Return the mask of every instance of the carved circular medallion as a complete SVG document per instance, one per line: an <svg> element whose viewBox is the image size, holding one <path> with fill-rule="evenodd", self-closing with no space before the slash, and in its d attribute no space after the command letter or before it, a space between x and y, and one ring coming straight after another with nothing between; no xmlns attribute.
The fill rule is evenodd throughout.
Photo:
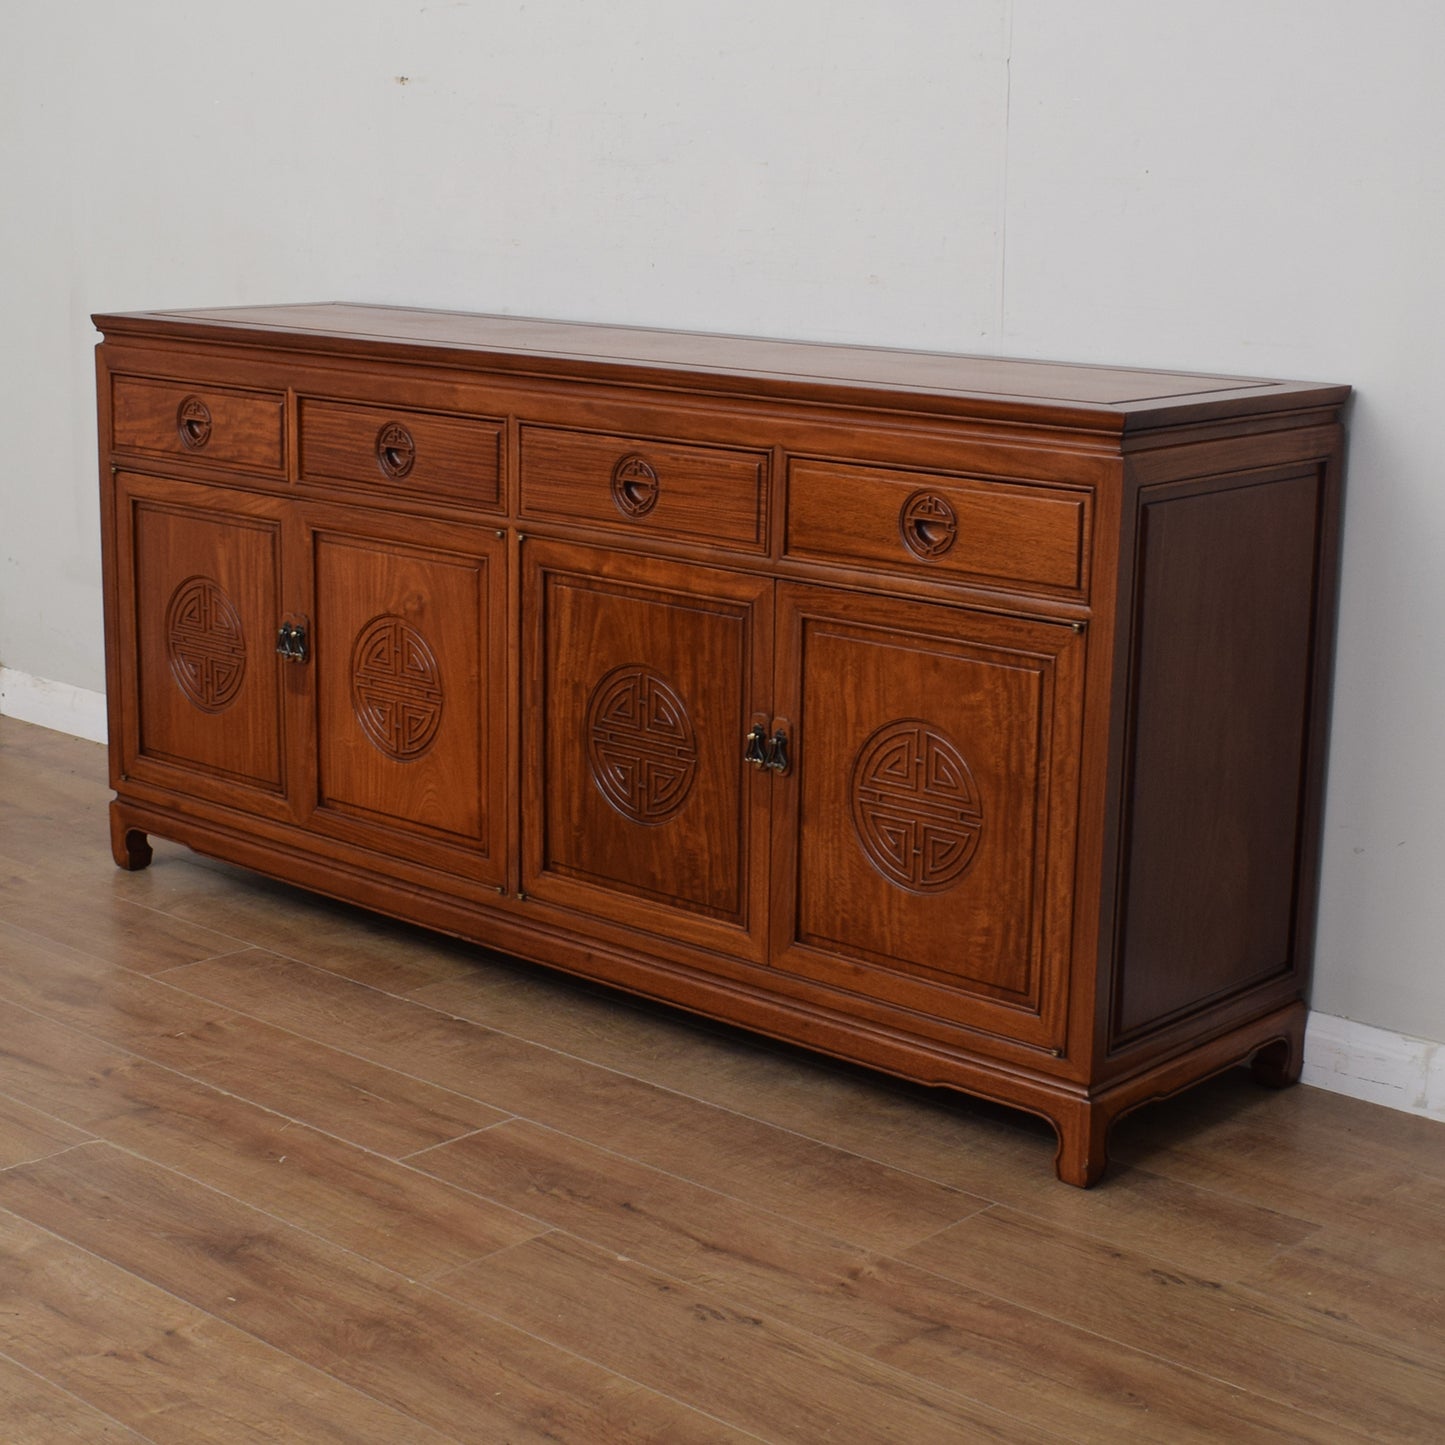
<svg viewBox="0 0 1445 1445"><path fill-rule="evenodd" d="M611 480L611 490L615 504L623 515L633 519L644 516L656 506L660 492L659 478L654 468L643 456L632 454L621 458L614 467Z"/></svg>
<svg viewBox="0 0 1445 1445"><path fill-rule="evenodd" d="M392 479L400 479L408 475L414 466L416 454L414 441L410 433L401 423L393 421L384 425L377 434L375 448L378 464L384 475Z"/></svg>
<svg viewBox="0 0 1445 1445"><path fill-rule="evenodd" d="M900 510L899 526L903 542L915 555L927 559L943 556L953 547L957 539L957 516L951 504L943 497L929 491L918 491L911 495Z"/></svg>
<svg viewBox="0 0 1445 1445"><path fill-rule="evenodd" d="M177 410L177 428L181 442L189 449L196 450L202 449L210 440L212 428L212 418L209 408L198 396L190 395L181 402Z"/></svg>
<svg viewBox="0 0 1445 1445"><path fill-rule="evenodd" d="M589 698L586 722L587 751L593 779L601 793L623 815L643 825L657 825L674 815L685 803L696 777L697 755L694 732L682 699L664 679L642 666L626 666L612 670L601 679Z"/></svg>
<svg viewBox="0 0 1445 1445"><path fill-rule="evenodd" d="M861 849L881 874L898 887L917 893L941 892L956 883L970 865L979 843L983 825L981 799L973 777L959 749L945 734L919 719L906 719L879 728L864 742L855 759L851 781L853 819Z"/></svg>
<svg viewBox="0 0 1445 1445"><path fill-rule="evenodd" d="M443 713L443 693L437 659L423 636L398 616L384 614L368 623L357 636L352 652L352 700L355 714L366 736L380 752L403 763L422 756L435 740Z"/></svg>
<svg viewBox="0 0 1445 1445"><path fill-rule="evenodd" d="M166 641L172 675L183 693L200 711L220 713L234 701L242 684L246 663L246 649L240 619L233 602L214 580L195 575L181 582L172 594L166 612Z"/></svg>

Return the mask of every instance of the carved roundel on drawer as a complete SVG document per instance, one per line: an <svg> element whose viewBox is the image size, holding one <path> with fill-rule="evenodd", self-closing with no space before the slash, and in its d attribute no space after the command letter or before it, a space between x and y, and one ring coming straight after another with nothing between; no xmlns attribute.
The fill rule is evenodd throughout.
<svg viewBox="0 0 1445 1445"><path fill-rule="evenodd" d="M177 409L177 429L181 441L188 449L197 450L204 448L211 438L212 428L212 416L209 408L198 396L192 395L182 400Z"/></svg>
<svg viewBox="0 0 1445 1445"><path fill-rule="evenodd" d="M414 466L416 455L415 443L409 431L400 422L392 421L385 424L379 431L376 439L375 450L379 467L385 476L392 479L401 479L408 475Z"/></svg>
<svg viewBox="0 0 1445 1445"><path fill-rule="evenodd" d="M400 617L385 614L369 622L357 636L352 653L352 696L355 715L366 736L381 753L405 763L422 756L435 740L443 713L443 692L437 659L424 637Z"/></svg>
<svg viewBox="0 0 1445 1445"><path fill-rule="evenodd" d="M861 850L884 877L899 887L915 893L938 893L958 882L974 858L983 828L982 804L976 782L960 750L946 734L921 720L907 719L883 726L866 739L856 756L851 779L852 815Z"/></svg>
<svg viewBox="0 0 1445 1445"><path fill-rule="evenodd" d="M661 824L681 809L692 788L697 768L697 751L693 727L682 698L661 676L642 666L625 666L609 672L597 683L588 702L586 730L589 765L598 790L621 814L643 825Z"/></svg>
<svg viewBox="0 0 1445 1445"><path fill-rule="evenodd" d="M918 556L927 559L941 557L951 550L957 539L957 518L954 508L944 497L930 491L917 491L908 498L901 509L899 523L902 539L909 550Z"/></svg>
<svg viewBox="0 0 1445 1445"><path fill-rule="evenodd" d="M169 602L166 615L166 642L172 675L183 693L200 711L220 713L235 700L243 681L246 664L246 647L239 615L226 593L210 578L195 575L179 583Z"/></svg>
<svg viewBox="0 0 1445 1445"><path fill-rule="evenodd" d="M656 469L641 455L633 454L622 457L614 466L611 479L611 493L620 513L630 518L638 518L647 514L656 506L660 492L660 484Z"/></svg>

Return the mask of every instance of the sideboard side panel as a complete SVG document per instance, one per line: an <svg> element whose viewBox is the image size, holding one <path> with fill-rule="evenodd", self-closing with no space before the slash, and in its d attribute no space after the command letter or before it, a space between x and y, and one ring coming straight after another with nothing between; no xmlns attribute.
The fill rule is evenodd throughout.
<svg viewBox="0 0 1445 1445"><path fill-rule="evenodd" d="M1323 468L1314 466L1212 489L1165 487L1144 490L1137 537L1134 655L1127 750L1126 816L1111 1034L1116 1046L1189 1013L1272 981L1287 982L1304 969L1296 926L1306 814L1312 655L1318 616L1320 545L1325 507Z"/></svg>

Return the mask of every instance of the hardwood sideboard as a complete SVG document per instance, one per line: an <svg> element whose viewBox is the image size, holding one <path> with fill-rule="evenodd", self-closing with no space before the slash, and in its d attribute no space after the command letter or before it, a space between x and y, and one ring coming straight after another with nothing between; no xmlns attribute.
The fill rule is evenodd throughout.
<svg viewBox="0 0 1445 1445"><path fill-rule="evenodd" d="M329 895L889 1073L1034 1111L1057 1128L1059 1177L1086 1186L1104 1170L1108 1127L1119 1114L1245 1060L1276 1086L1298 1077L1316 900L1347 387L781 342L330 303L96 317L114 849L120 867L145 867L153 834Z"/></svg>

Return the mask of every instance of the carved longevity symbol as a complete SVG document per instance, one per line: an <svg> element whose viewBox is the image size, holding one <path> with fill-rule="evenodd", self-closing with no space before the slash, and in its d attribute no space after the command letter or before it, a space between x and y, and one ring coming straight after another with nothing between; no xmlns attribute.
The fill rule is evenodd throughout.
<svg viewBox="0 0 1445 1445"><path fill-rule="evenodd" d="M611 480L611 489L614 501L620 511L627 517L642 517L656 506L660 492L659 478L654 468L644 457L634 454L622 457L614 467Z"/></svg>
<svg viewBox="0 0 1445 1445"><path fill-rule="evenodd" d="M899 887L918 893L941 892L954 884L968 868L977 849L983 825L981 801L975 781L959 749L946 735L921 720L909 718L875 730L859 750L852 773L852 813L861 849L884 876Z"/></svg>
<svg viewBox="0 0 1445 1445"><path fill-rule="evenodd" d="M938 557L947 553L957 541L957 519L955 511L948 501L935 493L920 490L909 497L900 512L900 531L905 545L918 556L926 558Z"/></svg>
<svg viewBox="0 0 1445 1445"><path fill-rule="evenodd" d="M184 694L202 711L216 713L231 705L240 689L246 665L246 648L239 615L225 592L211 579L195 575L179 583L169 602L166 615L167 646L172 674Z"/></svg>
<svg viewBox="0 0 1445 1445"><path fill-rule="evenodd" d="M209 409L199 397L193 395L185 398L177 408L177 426L181 442L188 448L198 450L204 447L210 439L212 427L212 417Z"/></svg>
<svg viewBox="0 0 1445 1445"><path fill-rule="evenodd" d="M401 762L415 760L431 746L439 729L444 705L439 666L426 640L400 617L386 614L371 621L358 635L352 651L352 696L355 714L368 739L383 753Z"/></svg>
<svg viewBox="0 0 1445 1445"><path fill-rule="evenodd" d="M697 753L693 729L682 699L662 677L639 665L616 668L601 679L590 697L587 714L587 747L591 772L598 789L624 816L644 825L657 825L675 814L685 802L696 776Z"/></svg>

